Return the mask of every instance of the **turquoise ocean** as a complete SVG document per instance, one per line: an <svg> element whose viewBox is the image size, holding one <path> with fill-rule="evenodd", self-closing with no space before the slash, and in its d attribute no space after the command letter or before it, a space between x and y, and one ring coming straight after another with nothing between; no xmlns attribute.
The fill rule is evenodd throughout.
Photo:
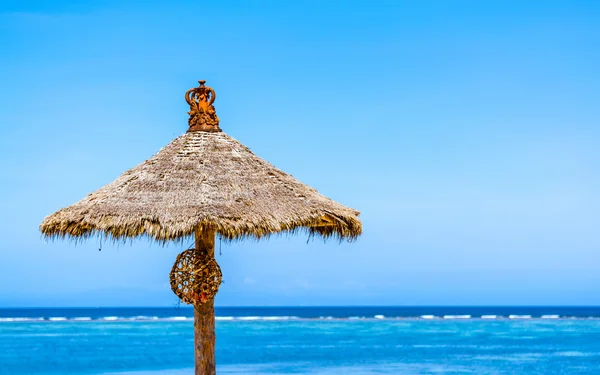
<svg viewBox="0 0 600 375"><path fill-rule="evenodd" d="M249 374L406 374L507 374L522 375L585 374L600 375L600 308L586 307L288 307L284 308L216 308L218 374L244 375ZM193 312L191 308L168 308L4 309L0 309L0 374L20 375L27 374L53 375L58 374L167 374L180 375L193 373Z"/></svg>

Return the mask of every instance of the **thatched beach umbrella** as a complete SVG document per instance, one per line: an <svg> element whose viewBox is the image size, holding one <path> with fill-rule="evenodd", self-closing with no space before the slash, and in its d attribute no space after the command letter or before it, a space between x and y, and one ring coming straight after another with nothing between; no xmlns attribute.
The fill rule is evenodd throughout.
<svg viewBox="0 0 600 375"><path fill-rule="evenodd" d="M195 306L195 346L196 374L215 374L214 298L221 282L221 272L214 258L214 246L215 234L227 239L250 237L258 238L281 232L292 232L304 229L309 233L329 237L353 239L361 234L362 228L357 211L334 202L253 154L248 148L221 131L214 107L215 92L199 80L200 86L186 92L185 98L190 107L189 129L149 159L124 173L113 182L98 190L71 206L64 208L45 218L40 227L43 234L49 238L60 237L84 238L96 235L103 235L117 240L145 236L161 242L195 236L195 248L185 251L178 256L171 274L171 287L181 300Z"/></svg>

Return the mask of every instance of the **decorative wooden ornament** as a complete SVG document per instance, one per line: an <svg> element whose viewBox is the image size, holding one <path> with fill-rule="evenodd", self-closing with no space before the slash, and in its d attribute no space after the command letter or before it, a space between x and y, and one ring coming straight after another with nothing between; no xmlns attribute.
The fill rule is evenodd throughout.
<svg viewBox="0 0 600 375"><path fill-rule="evenodd" d="M221 132L219 125L219 119L214 108L213 104L216 98L215 90L205 85L205 81L200 79L198 87L188 90L185 95L185 100L190 106L189 117L188 121L189 127L188 132L202 131L207 132Z"/></svg>
<svg viewBox="0 0 600 375"><path fill-rule="evenodd" d="M194 249L188 249L179 254L176 259L175 263L170 274L170 282L172 291L184 302L193 305L197 307L213 299L217 293L222 280L222 275L221 270L217 262L205 252Z"/></svg>

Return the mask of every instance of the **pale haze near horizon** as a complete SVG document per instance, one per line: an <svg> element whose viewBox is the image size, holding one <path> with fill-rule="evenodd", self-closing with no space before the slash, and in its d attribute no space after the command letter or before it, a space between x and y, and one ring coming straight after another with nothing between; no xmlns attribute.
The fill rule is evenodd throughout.
<svg viewBox="0 0 600 375"><path fill-rule="evenodd" d="M283 5L279 2L146 2L144 6L111 1L94 6L56 2L29 2L27 6L11 0L0 5L0 79L0 142L2 215L0 221L0 306L172 306L178 302L168 286L168 274L175 258L192 241L163 247L141 239L119 245L94 239L79 243L43 240L37 227L45 216L84 197L155 153L187 129L187 107L182 94L202 78L217 91L216 107L222 129L264 159L335 200L361 211L365 234L354 244L308 240L306 235L274 237L267 241L217 242L216 254L225 278L216 300L216 305L600 305L600 110L597 103L600 96L600 4L591 1L503 2L440 1L304 2Z"/></svg>

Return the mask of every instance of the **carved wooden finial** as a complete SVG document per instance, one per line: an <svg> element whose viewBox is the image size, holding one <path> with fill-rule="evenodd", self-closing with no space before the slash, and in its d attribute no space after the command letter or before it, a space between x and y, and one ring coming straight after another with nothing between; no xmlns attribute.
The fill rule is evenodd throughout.
<svg viewBox="0 0 600 375"><path fill-rule="evenodd" d="M219 121L213 104L216 98L215 92L212 88L205 86L205 80L199 80L199 86L188 90L185 95L186 102L190 105L190 110L188 113L190 116L188 120L189 127L188 132L202 131L209 132L221 132L219 125Z"/></svg>

